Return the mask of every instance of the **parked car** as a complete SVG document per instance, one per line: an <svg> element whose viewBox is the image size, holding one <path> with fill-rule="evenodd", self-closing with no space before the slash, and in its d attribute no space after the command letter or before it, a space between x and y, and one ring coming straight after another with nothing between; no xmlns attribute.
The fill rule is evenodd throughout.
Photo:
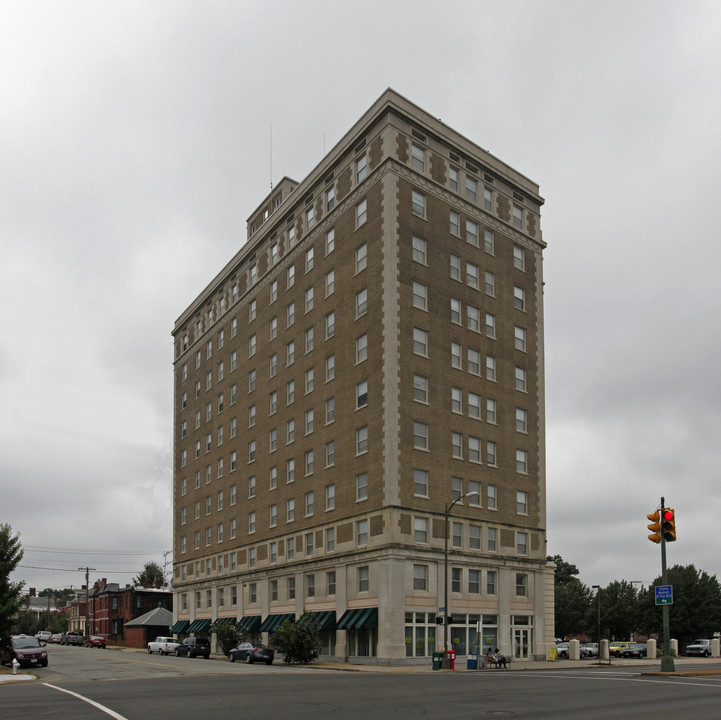
<svg viewBox="0 0 721 720"><path fill-rule="evenodd" d="M200 655L208 659L210 654L210 641L206 638L196 637L192 637L185 638L182 643L175 648L175 656L181 656L196 657Z"/></svg>
<svg viewBox="0 0 721 720"><path fill-rule="evenodd" d="M632 643L629 641L614 641L609 644L609 653L611 657L621 657L624 650L626 650Z"/></svg>
<svg viewBox="0 0 721 720"><path fill-rule="evenodd" d="M702 656L707 657L711 655L712 643L712 639L698 639L686 647L686 655L694 656Z"/></svg>
<svg viewBox="0 0 721 720"><path fill-rule="evenodd" d="M587 657L599 657L599 648L598 643L582 643L580 649L580 657L583 659Z"/></svg>
<svg viewBox="0 0 721 720"><path fill-rule="evenodd" d="M34 635L41 642L48 642L52 635L50 631L45 630L41 630Z"/></svg>
<svg viewBox="0 0 721 720"><path fill-rule="evenodd" d="M646 643L632 643L630 646L622 651L622 657L629 658L633 657L637 658L646 657L647 655L647 647Z"/></svg>
<svg viewBox="0 0 721 720"><path fill-rule="evenodd" d="M84 640L83 636L79 632L72 631L61 634L60 645L76 645L81 646L84 644Z"/></svg>
<svg viewBox="0 0 721 720"><path fill-rule="evenodd" d="M560 659L569 659L569 642L561 642L556 644L557 656Z"/></svg>
<svg viewBox="0 0 721 720"><path fill-rule="evenodd" d="M14 658L22 666L48 666L48 655L45 648L36 637L24 635L19 635L10 637L9 644L0 649L0 663L11 665Z"/></svg>
<svg viewBox="0 0 721 720"><path fill-rule="evenodd" d="M149 654L156 652L162 655L174 653L177 648L181 643L172 637L158 636L155 640L148 643L147 650Z"/></svg>
<svg viewBox="0 0 721 720"><path fill-rule="evenodd" d="M268 665L272 665L274 658L274 650L270 648L263 646L245 642L230 651L229 658L230 662L240 661L244 661L249 664L256 662L264 662Z"/></svg>
<svg viewBox="0 0 721 720"><path fill-rule="evenodd" d="M59 644L61 640L63 634L61 633L53 633L47 642L52 643Z"/></svg>
<svg viewBox="0 0 721 720"><path fill-rule="evenodd" d="M86 647L95 647L105 649L106 647L106 639L101 636L91 636L86 639L85 644Z"/></svg>

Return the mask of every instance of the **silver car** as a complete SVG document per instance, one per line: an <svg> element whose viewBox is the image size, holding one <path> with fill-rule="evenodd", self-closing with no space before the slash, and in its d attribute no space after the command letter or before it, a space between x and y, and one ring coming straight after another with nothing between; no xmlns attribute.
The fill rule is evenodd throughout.
<svg viewBox="0 0 721 720"><path fill-rule="evenodd" d="M698 639L686 647L686 655L693 656L701 656L708 657L711 655L712 645L712 639Z"/></svg>

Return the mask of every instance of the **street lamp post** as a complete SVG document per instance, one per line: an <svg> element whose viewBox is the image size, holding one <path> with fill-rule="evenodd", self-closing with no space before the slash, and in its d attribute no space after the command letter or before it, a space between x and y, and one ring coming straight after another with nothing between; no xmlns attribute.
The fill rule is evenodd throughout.
<svg viewBox="0 0 721 720"><path fill-rule="evenodd" d="M598 636L599 656L600 660L601 636L601 603L600 592L601 588L600 585L592 585L592 588L597 590L597 618Z"/></svg>
<svg viewBox="0 0 721 720"><path fill-rule="evenodd" d="M448 547L449 525L449 515L452 508L459 502L467 497L480 495L478 491L473 491L459 497L450 504L446 503L445 516L445 524L444 565L444 606L443 610L444 616L444 649L447 658L448 652L448 622L449 618L448 607Z"/></svg>

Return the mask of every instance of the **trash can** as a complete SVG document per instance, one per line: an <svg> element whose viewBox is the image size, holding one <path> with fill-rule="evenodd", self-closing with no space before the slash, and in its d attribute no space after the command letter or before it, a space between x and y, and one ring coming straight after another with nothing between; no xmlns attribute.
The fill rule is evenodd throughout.
<svg viewBox="0 0 721 720"><path fill-rule="evenodd" d="M476 655L467 655L467 670L478 670L478 659Z"/></svg>
<svg viewBox="0 0 721 720"><path fill-rule="evenodd" d="M443 653L439 652L432 652L432 670L441 670Z"/></svg>
<svg viewBox="0 0 721 720"><path fill-rule="evenodd" d="M449 662L449 666L451 670L455 670L455 666L456 652L454 651L449 651L448 654Z"/></svg>

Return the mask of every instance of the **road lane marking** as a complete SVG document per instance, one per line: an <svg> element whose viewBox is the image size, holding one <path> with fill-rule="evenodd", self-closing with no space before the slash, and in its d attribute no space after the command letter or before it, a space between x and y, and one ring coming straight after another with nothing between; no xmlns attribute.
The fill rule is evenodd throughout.
<svg viewBox="0 0 721 720"><path fill-rule="evenodd" d="M48 683L42 683L46 686L59 691L70 695L87 703L104 712L117 720L126 720L128 719L97 702L79 694Z"/></svg>

